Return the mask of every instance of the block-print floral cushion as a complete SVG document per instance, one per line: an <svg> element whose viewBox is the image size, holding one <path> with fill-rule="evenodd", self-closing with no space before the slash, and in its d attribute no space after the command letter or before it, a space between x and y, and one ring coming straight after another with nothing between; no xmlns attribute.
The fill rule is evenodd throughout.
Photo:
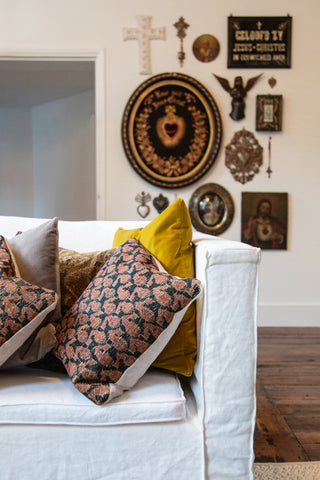
<svg viewBox="0 0 320 480"><path fill-rule="evenodd" d="M16 272L16 266L14 265L14 261L10 253L10 251L7 243L4 237L0 235L0 275L3 277L12 277Z"/></svg>
<svg viewBox="0 0 320 480"><path fill-rule="evenodd" d="M22 345L40 328L46 317L55 307L57 302L57 297L55 292L32 284L15 275L14 262L13 258L7 246L6 240L0 236L0 303L1 307L0 312L0 367L4 367L8 359L17 352Z"/></svg>
<svg viewBox="0 0 320 480"><path fill-rule="evenodd" d="M133 237L117 248L63 319L57 330L57 342L54 352L63 363L76 388L96 404L102 404L121 394L125 390L130 389L145 372L173 335L188 306L200 293L200 282L193 278L182 279L168 274L149 253Z"/></svg>
<svg viewBox="0 0 320 480"><path fill-rule="evenodd" d="M130 238L135 237L143 247L156 257L168 273L184 278L194 277L194 252L192 244L192 225L187 206L183 199L179 198L143 228L128 230L119 227L114 237L113 246L117 247ZM175 334L152 365L157 367L167 369L186 376L192 376L197 350L195 305L193 303L186 312Z"/></svg>
<svg viewBox="0 0 320 480"><path fill-rule="evenodd" d="M108 259L113 254L113 249L102 251L97 251L81 253L76 251L60 247L59 252L60 289L61 295L61 315L64 316L77 300L88 285ZM61 361L55 356L51 350L42 358L36 362L29 365L31 367L44 369L57 372L66 372L65 368Z"/></svg>
<svg viewBox="0 0 320 480"><path fill-rule="evenodd" d="M43 310L55 302L55 292L43 289L44 288L32 285L20 278L14 277L8 278L3 276L0 280L0 299L1 303L0 326L0 346L10 339L17 332L30 322Z"/></svg>

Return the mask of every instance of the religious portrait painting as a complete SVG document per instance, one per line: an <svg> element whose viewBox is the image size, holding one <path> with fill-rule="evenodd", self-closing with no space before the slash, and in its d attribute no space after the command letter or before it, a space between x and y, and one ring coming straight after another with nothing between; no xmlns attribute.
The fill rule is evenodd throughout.
<svg viewBox="0 0 320 480"><path fill-rule="evenodd" d="M275 192L242 192L242 199L241 224L241 241L243 242L262 249L277 250L287 250L288 212L288 194Z"/></svg>

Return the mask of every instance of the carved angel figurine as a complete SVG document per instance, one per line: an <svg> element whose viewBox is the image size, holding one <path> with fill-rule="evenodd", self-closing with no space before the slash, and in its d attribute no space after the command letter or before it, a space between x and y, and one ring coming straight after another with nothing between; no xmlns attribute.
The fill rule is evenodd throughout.
<svg viewBox="0 0 320 480"><path fill-rule="evenodd" d="M228 80L213 74L219 82L224 89L231 95L232 99L231 106L232 104L232 110L230 115L233 120L240 120L244 118L245 103L244 99L248 91L254 86L257 81L263 74L250 78L247 82L246 86L244 88L242 76L235 77L234 83L234 87L231 87Z"/></svg>

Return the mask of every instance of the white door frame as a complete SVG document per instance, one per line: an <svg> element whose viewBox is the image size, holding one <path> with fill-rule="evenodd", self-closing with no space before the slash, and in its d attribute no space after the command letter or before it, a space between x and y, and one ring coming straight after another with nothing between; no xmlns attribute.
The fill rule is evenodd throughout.
<svg viewBox="0 0 320 480"><path fill-rule="evenodd" d="M105 145L105 56L105 49L96 49L98 50L82 51L20 51L0 51L0 60L16 60L49 61L93 61L95 65L95 114L96 166L96 218L104 221L106 209L105 202L106 196L105 192L106 186L106 170L105 166L106 162L105 154L106 150Z"/></svg>

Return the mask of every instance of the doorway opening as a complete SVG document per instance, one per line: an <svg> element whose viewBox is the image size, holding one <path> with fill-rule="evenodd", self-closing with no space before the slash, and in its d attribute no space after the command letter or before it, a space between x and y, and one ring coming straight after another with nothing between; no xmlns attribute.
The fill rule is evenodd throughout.
<svg viewBox="0 0 320 480"><path fill-rule="evenodd" d="M103 95L104 75L103 56L100 51L93 54L73 56L56 55L12 55L0 56L0 214L5 215L50 218L54 216L67 220L88 220L104 218L104 100Z"/></svg>

